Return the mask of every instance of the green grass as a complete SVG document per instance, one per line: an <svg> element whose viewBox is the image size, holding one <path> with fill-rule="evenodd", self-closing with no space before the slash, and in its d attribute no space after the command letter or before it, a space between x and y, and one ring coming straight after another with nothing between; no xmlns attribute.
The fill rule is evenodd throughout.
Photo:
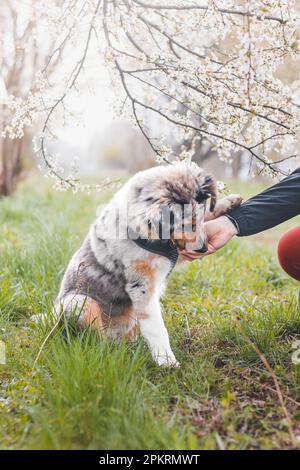
<svg viewBox="0 0 300 470"><path fill-rule="evenodd" d="M273 379L253 347L254 343L267 359L276 375L296 437L300 435L299 385L300 365L294 365L291 360L293 339L300 338L300 307L299 284L286 276L277 265L274 241L287 226L273 230L266 244L264 238L235 240L216 255L185 266L172 274L163 303L166 321L175 353L182 365L179 370L158 369L153 363L142 339L133 344L101 342L90 332L81 333L65 325L58 328L48 340L35 367L33 365L48 330L34 326L29 320L32 314L50 311L68 260L80 243L96 213L97 206L110 195L74 195L54 192L42 183L30 181L21 186L14 197L0 200L0 339L6 343L7 363L0 366L0 448L5 449L106 449L219 449L290 448L296 446L291 441L286 419L275 390ZM248 195L257 191L257 185L247 186Z"/></svg>

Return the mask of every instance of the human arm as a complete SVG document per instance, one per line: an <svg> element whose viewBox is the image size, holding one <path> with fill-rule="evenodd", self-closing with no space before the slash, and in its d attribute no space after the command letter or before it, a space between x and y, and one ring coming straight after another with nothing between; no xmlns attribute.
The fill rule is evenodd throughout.
<svg viewBox="0 0 300 470"><path fill-rule="evenodd" d="M238 236L247 236L264 231L273 227L300 214L300 168L290 175L261 193L251 198L240 206L235 208L226 215L236 227Z"/></svg>
<svg viewBox="0 0 300 470"><path fill-rule="evenodd" d="M273 227L299 214L300 214L300 168L299 168L289 176L278 183L252 198L223 216L205 223L208 246L208 251L203 254L199 254L186 249L181 253L181 258L191 261L215 252L226 244L234 235L245 236L255 234Z"/></svg>

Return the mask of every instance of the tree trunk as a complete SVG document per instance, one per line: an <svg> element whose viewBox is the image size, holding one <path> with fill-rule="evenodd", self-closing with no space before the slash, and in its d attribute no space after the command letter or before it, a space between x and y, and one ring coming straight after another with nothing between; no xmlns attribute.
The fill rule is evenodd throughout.
<svg viewBox="0 0 300 470"><path fill-rule="evenodd" d="M233 154L232 171L232 176L234 179L238 179L242 166L242 152L237 152Z"/></svg>
<svg viewBox="0 0 300 470"><path fill-rule="evenodd" d="M0 196L7 196L11 194L14 190L21 170L21 159L22 139L0 139Z"/></svg>

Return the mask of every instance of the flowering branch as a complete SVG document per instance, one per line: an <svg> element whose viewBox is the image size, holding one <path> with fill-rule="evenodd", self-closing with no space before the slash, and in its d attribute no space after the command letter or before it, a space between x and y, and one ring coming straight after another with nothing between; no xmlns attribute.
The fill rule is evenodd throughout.
<svg viewBox="0 0 300 470"><path fill-rule="evenodd" d="M202 5L170 5L152 4L139 0L133 0L135 4L136 4L146 9L163 10L170 10L185 11L198 10L207 11L209 7ZM267 20L276 21L282 24L285 22L282 18L260 14L256 15L247 11L238 10L234 9L230 9L218 8L218 11L223 14L244 16L247 17L254 17L259 20Z"/></svg>
<svg viewBox="0 0 300 470"><path fill-rule="evenodd" d="M224 161L231 162L238 150L249 156L249 167L272 174L288 173L292 159L298 158L298 139L300 120L300 90L297 72L293 72L293 63L299 62L299 32L300 20L295 0L211 0L190 2L179 0L160 2L149 0L48 0L54 4L61 3L62 9L47 12L49 29L57 40L41 72L44 83L37 103L44 113L44 122L38 146L50 174L65 188L77 189L80 184L72 175L66 177L46 148L46 139L53 137L53 123L68 113L67 98L71 90L75 92L79 85L82 72L87 65L87 58L96 47L112 74L122 113L131 118L156 154L159 161L168 162L176 158L190 160L193 156L195 138L206 144ZM55 62L57 68L65 69L64 79L49 77L50 66ZM78 50L77 58L70 68L67 58L70 48ZM35 107L31 105L29 114L33 116Z"/></svg>
<svg viewBox="0 0 300 470"><path fill-rule="evenodd" d="M230 159L233 152L242 149L258 162L261 170L273 173L286 172L280 165L285 161L297 157L297 152L289 153L275 161L269 155L277 147L283 150L289 146L295 151L296 132L299 126L299 115L296 105L286 93L287 89L275 76L278 67L292 56L298 56L298 43L286 41L288 36L295 39L295 30L289 30L292 11L288 7L286 2L277 2L280 16L261 14L252 11L249 2L247 11L218 8L215 2L208 2L208 6L198 5L156 5L138 0L125 0L119 4L106 2L103 18L104 29L112 60L119 74L122 86L131 105L137 124L151 145L151 139L137 116L136 107L153 112L183 131L183 135L190 131L208 137L222 159ZM222 36L235 33L237 43L241 42L242 50L236 47L232 52L212 43L208 53L202 53L193 28L190 35L183 34L180 27L180 20L189 18L189 12L197 10L205 11L207 15L198 17L208 29L211 21L217 21L223 29ZM109 31L118 30L112 27L112 19L117 17L131 45L124 54L119 46L125 42L114 35L119 44L110 40ZM178 103L185 110L184 117L175 112L169 113L161 106L164 96L168 98L168 110ZM175 10L184 16L165 17L159 13L163 10ZM280 45L269 49L262 44L268 40L274 44L274 36ZM255 34L263 21L265 31L263 38ZM246 17L237 23L232 23L232 16ZM135 85L136 80L143 86L145 96L141 96L141 88ZM263 10L266 2L254 2ZM278 22L276 33L270 22ZM161 154L155 145L154 149L160 160ZM125 66L134 62L135 68L131 69ZM126 30L135 31L134 39ZM212 17L208 21L207 14L210 10ZM129 19L134 15L134 24ZM243 33L247 32L247 42ZM213 48L217 50L217 54L212 52ZM150 88L156 92L150 94ZM153 10L151 17L148 10ZM224 13L227 17L224 23Z"/></svg>

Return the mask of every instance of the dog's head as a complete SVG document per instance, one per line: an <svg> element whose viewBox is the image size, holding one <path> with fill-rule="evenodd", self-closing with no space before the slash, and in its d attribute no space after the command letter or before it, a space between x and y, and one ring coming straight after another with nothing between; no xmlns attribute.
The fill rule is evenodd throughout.
<svg viewBox="0 0 300 470"><path fill-rule="evenodd" d="M216 203L217 195L216 182L214 178L194 163L189 164L180 163L153 168L139 173L132 179L130 187L129 205L130 213L127 224L144 238L151 239L171 239L180 250L186 248L204 252L207 248L203 225L206 202L210 197L210 210L212 211Z"/></svg>

